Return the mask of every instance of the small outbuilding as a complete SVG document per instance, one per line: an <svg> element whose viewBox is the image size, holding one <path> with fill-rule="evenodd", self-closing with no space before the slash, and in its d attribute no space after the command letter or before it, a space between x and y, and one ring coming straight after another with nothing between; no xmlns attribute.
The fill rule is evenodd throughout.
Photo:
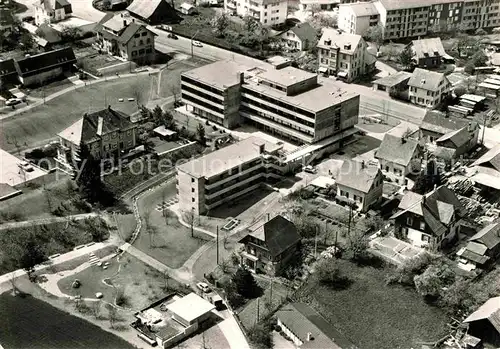
<svg viewBox="0 0 500 349"><path fill-rule="evenodd" d="M408 89L408 82L412 74L408 72L401 71L394 74L389 75L385 77L378 79L373 82L373 90L385 91L389 96L393 97L397 97L401 98Z"/></svg>
<svg viewBox="0 0 500 349"><path fill-rule="evenodd" d="M215 306L206 300L194 293L191 293L183 297L168 305L167 304L167 309L173 313L173 319L185 326L189 326L194 324L198 324L206 320L207 320Z"/></svg>
<svg viewBox="0 0 500 349"><path fill-rule="evenodd" d="M167 128L163 125L160 126L155 128L153 131L161 140L167 141L171 141L177 139L177 132L174 131Z"/></svg>
<svg viewBox="0 0 500 349"><path fill-rule="evenodd" d="M195 7L192 5L188 3L182 3L180 6L180 12L183 14L187 15L191 15L195 13L196 11Z"/></svg>
<svg viewBox="0 0 500 349"><path fill-rule="evenodd" d="M464 320L464 323L469 325L468 333L480 339L485 343L490 344L496 347L500 345L500 297L492 297L477 309L477 310Z"/></svg>

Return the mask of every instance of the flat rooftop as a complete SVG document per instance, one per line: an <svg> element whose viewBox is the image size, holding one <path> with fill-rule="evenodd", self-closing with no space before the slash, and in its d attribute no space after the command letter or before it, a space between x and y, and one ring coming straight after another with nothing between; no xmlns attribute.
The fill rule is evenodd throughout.
<svg viewBox="0 0 500 349"><path fill-rule="evenodd" d="M261 84L251 83L245 85L245 88L270 96L285 103L308 110L312 112L319 112L332 106L351 99L360 95L352 91L348 91L344 89L339 85L332 81L327 81L325 80L313 88L304 92L294 95L288 96L279 91Z"/></svg>
<svg viewBox="0 0 500 349"><path fill-rule="evenodd" d="M281 69L270 69L258 75L259 78L266 80L270 82L284 86L291 86L305 80L308 80L312 78L317 77L317 74L309 72L299 69L292 67L285 67Z"/></svg>
<svg viewBox="0 0 500 349"><path fill-rule="evenodd" d="M194 293L191 293L167 305L167 309L178 316L187 321L191 322L210 312L215 309L215 306L206 300Z"/></svg>
<svg viewBox="0 0 500 349"><path fill-rule="evenodd" d="M226 147L184 164L176 167L181 171L186 173L196 178L205 177L209 178L217 175L256 159L260 156L258 145L264 145L265 152L275 152L283 146L278 145L256 137L252 136L232 145Z"/></svg>
<svg viewBox="0 0 500 349"><path fill-rule="evenodd" d="M18 158L4 150L0 148L0 183L4 183L8 185L13 187L26 182L45 175L48 173L32 164ZM23 166L22 164L26 164Z"/></svg>
<svg viewBox="0 0 500 349"><path fill-rule="evenodd" d="M222 60L224 61L219 61L193 69L183 73L182 75L202 82L205 84L212 86L216 88L222 89L239 84L239 73L248 70L252 67L242 65L230 60ZM274 69L270 64L269 66Z"/></svg>

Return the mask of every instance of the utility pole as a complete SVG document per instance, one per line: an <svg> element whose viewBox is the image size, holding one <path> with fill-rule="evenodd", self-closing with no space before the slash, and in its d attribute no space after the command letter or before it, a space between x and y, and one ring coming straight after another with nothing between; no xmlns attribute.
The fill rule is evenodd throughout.
<svg viewBox="0 0 500 349"><path fill-rule="evenodd" d="M219 264L219 228L217 224L216 229L216 260L218 266Z"/></svg>
<svg viewBox="0 0 500 349"><path fill-rule="evenodd" d="M352 215L352 205L349 205L349 211L348 228L348 234L346 235L350 236L351 227Z"/></svg>
<svg viewBox="0 0 500 349"><path fill-rule="evenodd" d="M270 291L269 302L271 305L272 307L272 299L273 285L274 277L272 277L270 287Z"/></svg>
<svg viewBox="0 0 500 349"><path fill-rule="evenodd" d="M199 31L198 29L193 36L192 36L190 40L191 44L191 56L193 59L194 55L194 49L193 40L198 33Z"/></svg>
<svg viewBox="0 0 500 349"><path fill-rule="evenodd" d="M481 144L484 145L485 130L486 128L487 119L488 119L490 115L493 111L491 111L489 112L485 114L484 113L483 124L483 128Z"/></svg>
<svg viewBox="0 0 500 349"><path fill-rule="evenodd" d="M314 257L316 260L317 254L317 240L318 228L315 224L315 238L314 253Z"/></svg>
<svg viewBox="0 0 500 349"><path fill-rule="evenodd" d="M324 244L326 247L327 243L327 238L328 232L327 234L328 228L328 220L325 220L325 231Z"/></svg>
<svg viewBox="0 0 500 349"><path fill-rule="evenodd" d="M257 305L256 320L256 325L259 321L259 317L260 307L260 298L257 298Z"/></svg>
<svg viewBox="0 0 500 349"><path fill-rule="evenodd" d="M190 220L191 226L191 237L194 237L194 209L192 209L191 214Z"/></svg>

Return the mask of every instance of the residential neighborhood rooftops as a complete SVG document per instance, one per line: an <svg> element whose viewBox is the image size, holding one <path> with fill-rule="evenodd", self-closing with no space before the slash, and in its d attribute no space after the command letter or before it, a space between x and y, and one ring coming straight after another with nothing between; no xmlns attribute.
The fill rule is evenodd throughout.
<svg viewBox="0 0 500 349"><path fill-rule="evenodd" d="M341 53L348 54L354 54L355 51L362 38L360 35L341 32L340 30L331 28L325 28L319 41L317 46L325 48L338 47Z"/></svg>
<svg viewBox="0 0 500 349"><path fill-rule="evenodd" d="M49 43L54 44L52 43L57 43L61 41L61 33L49 25L45 23L42 23L37 29L35 33L38 36L42 39L47 41Z"/></svg>
<svg viewBox="0 0 500 349"><path fill-rule="evenodd" d="M134 0L127 8L128 11L146 19L152 16L160 4L166 0Z"/></svg>
<svg viewBox="0 0 500 349"><path fill-rule="evenodd" d="M386 134L383 139L381 144L375 155L376 159L381 159L398 164L405 166L409 165L412 158L419 146L418 140L406 137L398 137L390 134Z"/></svg>
<svg viewBox="0 0 500 349"><path fill-rule="evenodd" d="M436 111L428 111L425 115L423 120L420 126L420 129L431 131L443 135L447 134L450 132L455 131L467 126L469 121L467 119L463 119L452 117L440 112Z"/></svg>
<svg viewBox="0 0 500 349"><path fill-rule="evenodd" d="M95 26L95 31L101 34L106 39L115 39L122 43L128 43L141 28L146 28L146 27L134 21L127 20L122 17L118 15L116 15L108 19L104 18L100 23ZM108 31L111 30L112 32Z"/></svg>
<svg viewBox="0 0 500 349"><path fill-rule="evenodd" d="M308 22L303 22L305 23L299 23L297 24L293 27L288 30L292 31L300 40L304 41L308 40L311 44L315 41L317 36L316 31Z"/></svg>
<svg viewBox="0 0 500 349"><path fill-rule="evenodd" d="M448 133L443 135L435 141L438 144L445 141L449 141L457 148L471 141L471 133L475 130L479 128L478 124L475 122L469 127L464 127L458 130L452 131Z"/></svg>
<svg viewBox="0 0 500 349"><path fill-rule="evenodd" d="M232 145L226 147L220 150L213 152L189 162L178 166L179 170L189 174L194 177L204 177L209 178L239 166L253 160L258 159L261 153L259 147L264 145L264 152L274 152L278 150L282 147L264 140L260 138L252 136Z"/></svg>
<svg viewBox="0 0 500 349"><path fill-rule="evenodd" d="M439 89L440 84L443 79L447 80L444 74L442 73L427 70L419 68L415 68L414 72L412 74L408 83L409 86L423 89L428 90L435 91Z"/></svg>
<svg viewBox="0 0 500 349"><path fill-rule="evenodd" d="M374 2L357 2L355 3L341 4L338 6L346 6L350 7L357 17L361 17L368 16L378 15L378 11L373 3Z"/></svg>
<svg viewBox="0 0 500 349"><path fill-rule="evenodd" d="M39 0L38 5L44 7L44 8L47 12L52 11L56 9L60 9L64 8L67 14L72 12L71 4L66 0Z"/></svg>
<svg viewBox="0 0 500 349"><path fill-rule="evenodd" d="M66 47L64 48L58 49L51 51L38 54L23 58L16 61L16 64L18 68L18 74L21 76L27 76L35 74L39 71L66 64L72 64L76 63L76 58L74 53L71 47Z"/></svg>
<svg viewBox="0 0 500 349"><path fill-rule="evenodd" d="M425 39L413 40L412 45L413 51L417 59L421 59L434 56L447 56L443 46L440 38L423 38Z"/></svg>
<svg viewBox="0 0 500 349"><path fill-rule="evenodd" d="M194 293L191 293L167 305L167 309L169 310L183 319L189 322L191 322L197 319L203 315L215 309L215 306L206 300Z"/></svg>
<svg viewBox="0 0 500 349"><path fill-rule="evenodd" d="M98 138L107 133L132 127L134 124L130 122L130 117L122 112L114 110L109 107L108 108L89 114L86 113L82 118L58 134L60 137L78 145L82 142L90 141Z"/></svg>
<svg viewBox="0 0 500 349"><path fill-rule="evenodd" d="M300 340L304 342L300 347L306 349L356 349L356 346L349 341L346 337L338 331L322 316L307 304L301 303L291 303L286 305L276 312L276 316L281 322L285 326L297 336ZM311 340L307 340L309 334Z"/></svg>
<svg viewBox="0 0 500 349"><path fill-rule="evenodd" d="M492 168L495 170L500 172L500 144L489 150L472 164L474 166L483 166Z"/></svg>
<svg viewBox="0 0 500 349"><path fill-rule="evenodd" d="M12 74L16 74L17 72L14 59L9 59L5 60L0 60L0 77L6 76Z"/></svg>
<svg viewBox="0 0 500 349"><path fill-rule="evenodd" d="M337 184L358 190L364 193L368 193L370 190L375 180L380 173L380 170L378 166L363 162L356 161L352 160L348 161L346 160L342 165L336 178Z"/></svg>
<svg viewBox="0 0 500 349"><path fill-rule="evenodd" d="M301 238L294 224L287 219L280 215L278 215L273 218L248 234L260 240L265 242L272 257L278 256L282 253L298 243L301 239ZM239 241L242 242L247 238L245 237Z"/></svg>
<svg viewBox="0 0 500 349"><path fill-rule="evenodd" d="M399 72L383 77L374 81L373 83L379 85L383 86L392 87L397 85L405 81L405 80L409 80L412 75L411 73L403 71L399 71Z"/></svg>
<svg viewBox="0 0 500 349"><path fill-rule="evenodd" d="M446 3L453 3L458 1L456 0L403 0L405 1L397 0L379 0L386 10L397 10L402 9L415 8L437 4Z"/></svg>
<svg viewBox="0 0 500 349"><path fill-rule="evenodd" d="M464 320L465 323L468 323L488 319L493 326L496 330L500 332L500 297L493 297L488 300L475 311Z"/></svg>
<svg viewBox="0 0 500 349"><path fill-rule="evenodd" d="M475 242L481 243L489 249L496 247L500 242L500 223L496 222L498 223L493 223L488 225L482 229L468 240Z"/></svg>

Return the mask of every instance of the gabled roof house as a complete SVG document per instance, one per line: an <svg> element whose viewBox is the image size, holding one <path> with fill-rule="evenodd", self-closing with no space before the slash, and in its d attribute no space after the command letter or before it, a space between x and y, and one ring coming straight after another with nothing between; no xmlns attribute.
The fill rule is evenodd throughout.
<svg viewBox="0 0 500 349"><path fill-rule="evenodd" d="M470 238L468 243L465 247L458 251L457 255L461 258L465 259L470 263L478 267L483 267L489 263L497 259L500 253L500 223L493 223L486 226L473 236Z"/></svg>
<svg viewBox="0 0 500 349"><path fill-rule="evenodd" d="M464 320L464 323L469 325L468 333L482 340L483 342L496 347L500 346L500 297L493 297L488 300Z"/></svg>

